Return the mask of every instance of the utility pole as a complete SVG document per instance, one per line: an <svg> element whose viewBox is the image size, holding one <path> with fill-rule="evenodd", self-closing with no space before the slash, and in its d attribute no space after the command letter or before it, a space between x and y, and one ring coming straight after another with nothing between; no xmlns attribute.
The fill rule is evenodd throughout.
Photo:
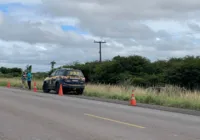
<svg viewBox="0 0 200 140"><path fill-rule="evenodd" d="M99 43L99 49L100 59L99 57L100 60L98 61L102 62L102 58L101 45L103 43L107 43L104 41L94 41L94 43Z"/></svg>

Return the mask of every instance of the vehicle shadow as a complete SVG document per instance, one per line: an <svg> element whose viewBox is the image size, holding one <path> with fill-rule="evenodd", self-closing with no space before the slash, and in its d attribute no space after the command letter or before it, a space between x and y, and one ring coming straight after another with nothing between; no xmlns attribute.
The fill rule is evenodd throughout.
<svg viewBox="0 0 200 140"><path fill-rule="evenodd" d="M78 94L74 91L63 91L63 95L76 95ZM56 91L52 90L47 94L51 94L56 95L57 94Z"/></svg>

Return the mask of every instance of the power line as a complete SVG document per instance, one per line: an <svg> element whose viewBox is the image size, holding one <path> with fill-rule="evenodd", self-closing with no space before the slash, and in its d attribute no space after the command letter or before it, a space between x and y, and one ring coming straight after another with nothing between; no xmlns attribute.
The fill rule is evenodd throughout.
<svg viewBox="0 0 200 140"><path fill-rule="evenodd" d="M95 41L94 39L94 43L98 43L99 45L99 51L100 57L99 55L100 59L99 57L100 60L98 61L102 62L102 58L101 45L103 43L107 43L104 41Z"/></svg>

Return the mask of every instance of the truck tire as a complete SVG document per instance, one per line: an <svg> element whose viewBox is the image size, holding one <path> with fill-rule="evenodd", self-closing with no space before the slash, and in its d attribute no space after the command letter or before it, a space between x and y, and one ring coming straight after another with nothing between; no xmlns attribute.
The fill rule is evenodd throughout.
<svg viewBox="0 0 200 140"><path fill-rule="evenodd" d="M55 90L57 95L59 93L59 89L60 87L59 83L56 83Z"/></svg>
<svg viewBox="0 0 200 140"><path fill-rule="evenodd" d="M76 92L77 95L82 95L84 91L84 89L77 89Z"/></svg>
<svg viewBox="0 0 200 140"><path fill-rule="evenodd" d="M50 89L48 89L48 83L44 82L43 85L43 92L45 93L49 93L50 91Z"/></svg>

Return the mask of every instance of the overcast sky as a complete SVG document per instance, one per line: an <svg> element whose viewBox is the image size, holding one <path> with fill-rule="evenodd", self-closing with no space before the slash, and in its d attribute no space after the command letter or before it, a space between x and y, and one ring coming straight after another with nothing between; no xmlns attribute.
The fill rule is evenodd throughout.
<svg viewBox="0 0 200 140"><path fill-rule="evenodd" d="M19 67L23 68L28 64L33 64L33 71L47 71L51 68L50 63L53 60L57 62L56 67L76 61L82 62L99 60L99 52L98 44L94 44L94 40L104 40L108 43L102 45L102 60L111 59L117 55L125 56L137 54L146 57L152 61L160 59L167 59L171 57L182 57L188 55L200 55L200 18L199 14L200 4L200 0L142 0L138 1L134 0L49 0L0 0L0 66L13 67Z"/></svg>

